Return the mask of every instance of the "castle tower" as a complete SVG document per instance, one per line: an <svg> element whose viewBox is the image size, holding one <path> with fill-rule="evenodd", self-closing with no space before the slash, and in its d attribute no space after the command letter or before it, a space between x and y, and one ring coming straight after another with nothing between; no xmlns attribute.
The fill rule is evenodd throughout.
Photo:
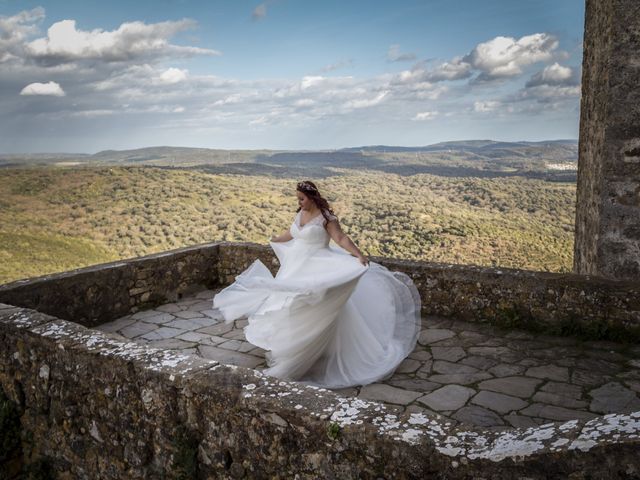
<svg viewBox="0 0 640 480"><path fill-rule="evenodd" d="M594 275L615 279L640 280L640 2L636 0L586 0L581 107L574 266L575 273Z"/></svg>

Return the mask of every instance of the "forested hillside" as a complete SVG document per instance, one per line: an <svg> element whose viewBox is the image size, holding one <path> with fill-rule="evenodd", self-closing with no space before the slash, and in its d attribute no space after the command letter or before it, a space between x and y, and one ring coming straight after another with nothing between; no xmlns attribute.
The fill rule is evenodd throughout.
<svg viewBox="0 0 640 480"><path fill-rule="evenodd" d="M100 161L89 161L87 157L4 157L5 168L0 169L0 283L101 262L132 257L198 243L220 240L266 242L270 236L289 227L296 209L295 183L304 177L316 181L337 212L344 229L367 254L432 261L499 266L551 271L569 271L572 261L575 190L575 168L563 169L552 165L575 165L575 142L548 146L495 146L486 152L486 145L464 145L465 150L446 148L434 151L398 151L374 149L343 150L339 155L322 152L308 152L299 156L289 152L271 152L219 153L216 162L156 160L131 161L130 155L102 153ZM500 149L510 152L499 157ZM484 154L472 151L485 148Z"/></svg>

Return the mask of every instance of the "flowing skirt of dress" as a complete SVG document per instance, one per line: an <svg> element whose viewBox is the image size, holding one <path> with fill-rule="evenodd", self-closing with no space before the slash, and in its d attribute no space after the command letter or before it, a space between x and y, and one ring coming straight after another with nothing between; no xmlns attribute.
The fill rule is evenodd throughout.
<svg viewBox="0 0 640 480"><path fill-rule="evenodd" d="M372 261L367 268L340 247L313 244L294 239L283 243L269 242L281 264L275 278L259 259L235 278L235 282L214 296L213 305L227 322L246 316L249 324L243 328L247 341L264 349L268 367L263 373L280 378L328 388L340 388L357 385L365 385L391 376L399 364L414 349L421 326L420 298L416 287L406 274L392 271Z"/></svg>

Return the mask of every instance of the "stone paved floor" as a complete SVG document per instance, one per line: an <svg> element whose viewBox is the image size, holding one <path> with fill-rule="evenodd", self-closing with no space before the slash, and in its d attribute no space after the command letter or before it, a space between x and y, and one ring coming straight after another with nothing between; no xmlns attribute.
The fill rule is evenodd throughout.
<svg viewBox="0 0 640 480"><path fill-rule="evenodd" d="M426 316L416 348L387 381L361 387L338 390L342 395L355 396L401 406L409 411L445 416L460 422L491 428L524 427L573 419L588 419L611 412L624 413L640 410L640 346L601 342L582 342L575 339L537 335L519 331L503 331L490 326ZM100 326L99 330L115 333L158 348L171 349L245 367L260 369L265 368L264 351L245 341L242 329L248 320L237 320L232 324L224 324L211 310L214 291L207 290L180 301L130 315Z"/></svg>

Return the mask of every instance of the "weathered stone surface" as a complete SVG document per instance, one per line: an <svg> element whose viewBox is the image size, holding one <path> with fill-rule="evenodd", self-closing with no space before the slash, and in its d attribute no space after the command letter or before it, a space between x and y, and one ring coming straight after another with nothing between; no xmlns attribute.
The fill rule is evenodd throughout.
<svg viewBox="0 0 640 480"><path fill-rule="evenodd" d="M557 406L537 404L533 404L533 405L520 411L521 414L528 415L533 412L533 416L556 421L563 421L574 420L574 419L587 421L596 418L598 415L588 412L579 410L569 409ZM541 407L530 410L532 407L536 407L537 405L541 405Z"/></svg>
<svg viewBox="0 0 640 480"><path fill-rule="evenodd" d="M238 340L226 340L228 341L219 344L218 347L223 348L228 350L232 350L237 351L242 344L244 343Z"/></svg>
<svg viewBox="0 0 640 480"><path fill-rule="evenodd" d="M422 362L433 359L432 358L432 356L430 352L423 350L414 350L410 355L409 353L409 358L421 361Z"/></svg>
<svg viewBox="0 0 640 480"><path fill-rule="evenodd" d="M251 368L255 368L262 363L264 359L247 354L220 348L215 346L203 345L198 346L198 353L205 358L218 361L222 363L234 365Z"/></svg>
<svg viewBox="0 0 640 480"><path fill-rule="evenodd" d="M490 427L504 425L504 421L495 413L479 406L469 406L459 409L452 417L463 423L476 425L486 427Z"/></svg>
<svg viewBox="0 0 640 480"><path fill-rule="evenodd" d="M388 386L415 392L421 396L447 385L465 386L492 379L491 373L513 377L515 373L521 373L532 368L531 373L543 376L549 368L547 359L552 358L557 361L556 355L576 355L577 350L567 353L565 343L560 343L558 347L553 337L533 337L529 334L524 336L524 346L544 347L547 351L544 355L522 359L517 364L501 363L497 359L484 356L469 356L458 359L464 350L458 346L462 342L474 349L474 340L483 344L490 354L502 348L503 342L500 338L491 339L484 334L463 330L469 326L463 322L447 321L447 330L458 334L436 342L429 347L418 346L392 378L383 383ZM179 335L180 340L195 342L199 344L217 346L232 352L249 353L263 360L265 352L245 341L242 329L247 323L247 319L239 319L229 325L217 324L211 325L224 332L221 337L192 330ZM582 387L565 382L545 381L537 394L533 398L537 405L536 416L545 406L556 406L568 409L583 409L588 405L581 399ZM483 406L501 415L527 406L525 401L507 394L483 390L469 401L473 406ZM549 422L548 418L521 415L505 421L509 424L530 425L539 422ZM474 373L455 373L441 374L432 371L433 362L431 353L425 349L435 349L437 371L465 371ZM457 363L439 359L450 352L454 355L446 358L457 359ZM404 370L410 372L416 369L416 378L406 378ZM456 413L455 409L439 411L450 416ZM195 353L193 348L181 348L183 352ZM183 307L187 310L196 306L197 302ZM518 345L514 345L512 351L522 348ZM558 416L558 412L552 410L550 414ZM432 411L425 406L416 408ZM450 343L450 346L440 346L441 343ZM608 361L604 369L611 369ZM187 298L182 301L186 304L191 301ZM264 360L255 367L264 366ZM415 401L412 394L408 401ZM490 368L488 374L483 368ZM555 372L556 365L550 369ZM225 361L234 361L228 357ZM354 396L360 389L355 389ZM533 415L529 408L528 415ZM601 360L595 355L595 360ZM391 401L385 403L395 404Z"/></svg>
<svg viewBox="0 0 640 480"><path fill-rule="evenodd" d="M227 339L232 340L244 340L245 338L244 332L241 330L235 329L231 331L223 334L221 336Z"/></svg>
<svg viewBox="0 0 640 480"><path fill-rule="evenodd" d="M433 382L427 380L417 379L397 379L393 378L387 381L390 385L408 390L420 392L428 392L433 390L442 386L441 384Z"/></svg>
<svg viewBox="0 0 640 480"><path fill-rule="evenodd" d="M629 388L637 393L640 393L640 381L628 381L629 380L625 381L625 383Z"/></svg>
<svg viewBox="0 0 640 480"><path fill-rule="evenodd" d="M212 335L220 336L233 330L233 325L225 323L219 323L209 327L198 328L196 332Z"/></svg>
<svg viewBox="0 0 640 480"><path fill-rule="evenodd" d="M569 373L567 367L561 367L554 365L543 365L545 366L532 367L528 369L525 373L525 375L530 377L546 379L558 381L562 382L565 381L565 382L569 380Z"/></svg>
<svg viewBox="0 0 640 480"><path fill-rule="evenodd" d="M369 385L363 386L358 396L362 398L381 401L394 404L407 405L423 395L423 392L410 391L384 384L371 384Z"/></svg>
<svg viewBox="0 0 640 480"><path fill-rule="evenodd" d="M203 317L203 316L200 312L188 309L186 310L182 310L173 314L175 316L178 318L188 320L188 319L199 318ZM190 304L185 306L190 307Z"/></svg>
<svg viewBox="0 0 640 480"><path fill-rule="evenodd" d="M511 414L503 417L509 424L515 428L525 428L536 427L538 424L533 418L526 416L515 414Z"/></svg>
<svg viewBox="0 0 640 480"><path fill-rule="evenodd" d="M498 393L486 391L481 391L471 399L471 403L493 410L501 414L505 414L515 410L519 410L527 406L527 402L515 397Z"/></svg>
<svg viewBox="0 0 640 480"><path fill-rule="evenodd" d="M578 385L573 385L568 383L564 383L554 382L551 381L544 384L540 389L542 391L553 393L576 399L581 398L582 394L582 387Z"/></svg>
<svg viewBox="0 0 640 480"><path fill-rule="evenodd" d="M201 301L199 302L194 304L189 307L190 311L202 313L202 311L209 310L212 308L212 302L210 301Z"/></svg>
<svg viewBox="0 0 640 480"><path fill-rule="evenodd" d="M574 369L571 375L571 383L582 386L595 386L602 385L612 378L607 375L603 375L596 372L586 370L578 369Z"/></svg>
<svg viewBox="0 0 640 480"><path fill-rule="evenodd" d="M623 0L614 2L587 2L584 42L578 173L576 223L574 247L574 269L577 273L617 279L639 280L640 276L640 198L638 187L640 183L640 135L637 129L640 119L638 104L638 82L637 53L640 49L639 37L629 32L637 32L637 3L633 0Z"/></svg>
<svg viewBox="0 0 640 480"><path fill-rule="evenodd" d="M149 323L164 324L176 318L172 315L172 314L160 312L156 311L157 315L151 316L144 319L145 322Z"/></svg>
<svg viewBox="0 0 640 480"><path fill-rule="evenodd" d="M420 334L417 342L423 345L427 345L446 339L453 337L455 333L449 330L445 329L437 329L433 328L431 329L423 330Z"/></svg>
<svg viewBox="0 0 640 480"><path fill-rule="evenodd" d="M419 398L417 400L435 411L439 411L456 410L464 406L470 397L475 394L475 390L465 387L457 385L447 385Z"/></svg>
<svg viewBox="0 0 640 480"><path fill-rule="evenodd" d="M406 359L397 367L396 372L399 373L407 373L414 372L420 368L422 364L421 362L413 359Z"/></svg>
<svg viewBox="0 0 640 480"><path fill-rule="evenodd" d="M216 369L210 372L215 376L203 378L199 376L203 371L198 372L192 377L198 379L197 385L200 387L194 389L194 384L189 382L190 388L184 389L185 384L179 382L184 382L184 373L181 373L176 379L169 381L167 377L159 378L156 371L143 379L139 378L138 373L143 371L139 369L140 363L136 362L127 365L123 362L126 367L122 369L128 376L127 381L120 384L127 386L121 392L119 397L105 397L112 398L118 402L123 402L127 400L125 403L119 403L113 411L120 412L127 411L141 399L145 399L142 403L148 406L140 410L149 412L156 408L154 400L150 401L149 399L158 399L158 401L168 401L175 398L177 392L180 392L180 404L174 403L168 404L165 410L158 415L150 417L150 419L154 434L154 450L161 452L167 463L170 462L172 450L167 449L163 449L163 440L161 436L166 431L172 433L176 433L172 430L163 428L162 421L172 421L178 417L181 423L185 423L192 426L197 425L207 425L207 428L214 428L216 431L198 430L200 434L204 433L205 437L200 439L200 444L198 453L199 463L199 467L203 468L207 465L217 465L220 470L204 471L200 472L204 476L216 477L214 472L218 473L222 472L224 461L222 453L228 449L237 465L239 458L248 458L237 452L248 451L261 451L268 446L275 449L273 454L272 463L282 469L282 463L277 461L278 456L285 454L287 450L283 450L281 445L285 445L290 446L292 441L296 443L296 447L305 452L303 456L311 452L315 455L321 455L322 458L329 458L339 467L332 467L331 473L338 476L335 478L355 478L358 474L341 475L340 473L345 471L338 470L340 465L352 465L353 459L357 459L362 458L356 453L360 453L366 448L370 448L379 449L372 452L372 458L377 458L384 459L384 463L394 462L395 469L391 470L375 470L373 474L384 478L391 477L399 472L405 475L405 468L409 468L406 473L407 478L420 478L426 474L426 471L420 469L416 470L411 470L411 465L428 465L429 472L445 472L449 478L475 478L492 474L497 472L504 477L501 480L508 478L515 478L519 476L527 476L529 465L535 465L536 468L532 469L531 472L537 472L546 471L545 468L548 468L548 460L553 460L554 469L560 468L560 465L564 465L564 451L566 451L566 447L560 447L561 452L554 452L549 457L546 450L538 451L537 449L533 455L530 452L523 456L518 453L508 453L507 461L503 462L487 456L478 462L469 455L468 444L475 444L475 439L469 443L463 442L456 444L462 446L461 453L454 456L458 465L454 469L450 462L451 458L448 458L448 462L442 465L438 463L443 456L439 450L433 448L433 442L439 438L438 428L443 428L445 433L442 442L453 432L453 438L459 441L463 437L456 437L457 434L455 430L447 430L451 427L444 427L445 424L429 425L429 434L421 437L420 441L426 443L414 447L405 441L408 437L401 441L398 441L398 435L415 435L412 430L422 431L420 423L414 424L407 422L408 418L400 419L389 417L388 419L384 416L389 414L392 410L387 410L382 414L376 418L389 423L383 423L375 424L369 423L365 425L368 430L360 430L358 424L354 423L341 423L341 425L349 425L349 427L339 432L339 448L335 449L336 443L329 447L325 447L321 445L331 445L327 440L326 427L327 421L318 421L316 415L322 415L323 408L333 407L328 411L336 411L337 405L334 403L330 405L324 405L320 408L316 407L310 410L307 417L299 412L295 402L300 401L296 397L297 393L289 387L282 387L282 393L288 396L279 397L278 393L273 390L279 382L256 376L251 377L253 384L247 385L249 389L243 389L242 386L247 384L247 380L243 382L238 378L249 378L241 376L246 375L243 369L239 368L235 369L229 369L216 366ZM56 358L60 360L65 358L66 352L69 352L73 348L83 347L79 343L79 337L75 337L71 340L63 342L58 337L46 338L47 339L31 336L26 336L20 340L28 342L28 350L36 354L44 353L46 355L55 351L57 353ZM636 445L623 442L618 442L613 445L600 447L600 444L595 445L591 452L582 452L579 448L575 447L571 452L571 469L567 470L563 470L563 474L573 472L580 468L583 472L581 461L585 458L596 457L601 451L606 449L607 453L609 459L616 458L628 449ZM84 389L88 392L88 396L84 397L89 402L93 401L92 392L102 391L103 390L90 383L98 378L97 374L102 372L104 380L108 382L113 382L114 377L113 371L107 373L106 369L103 373L102 368L105 362L105 358L100 358L100 362L95 363L92 371L93 375L86 375L86 372L80 371L68 370L65 379L65 390L60 390L67 392L71 391L68 387L71 376L78 374L84 383L82 383ZM493 452L497 451L500 445L524 445L524 448L530 448L526 440L524 434L509 432L509 436L501 437L494 436L489 432L480 430L480 439L487 441L487 448L497 447ZM28 370L34 374L23 377L28 380L29 378L42 379L38 381L44 381L48 377L50 382L56 382L57 371L52 365L49 371L49 375L46 375L46 369L42 370L42 376L38 375L43 366L39 358L38 361L34 361L34 368ZM100 415L93 415L92 417L96 422L95 427L89 423L86 428L86 432L95 432L104 439L108 438L109 429L109 425L105 423L99 423L103 420ZM52 390L37 390L39 397L33 398L27 403L30 405L46 407L47 403L46 398L57 399L55 388ZM130 459L131 462L136 463L137 459L152 458L153 453L150 448L148 453L136 451L126 454L124 458ZM93 456L89 455L90 460L87 466L91 464L91 458L95 459L97 463L101 463L104 465L111 465L111 468L116 468L118 460L108 462L99 460L99 458L112 460L107 455L107 450L101 451L99 456ZM57 427L55 414L51 418L47 413L47 417L43 417L42 425L47 425L47 436L55 432ZM148 392L138 391L135 389L141 389L154 382L159 385L162 382L167 382L161 393L157 392ZM3 358L3 349L0 349L0 356L4 360L9 360L10 363L3 363L3 368L7 365L17 363L17 359L10 360L11 351L7 348ZM556 427L548 426L539 431L541 439L546 436L551 428L554 432L560 431ZM20 344L9 337L6 337L4 330L0 336L0 342L8 340L7 345ZM176 369L170 366L176 357L169 357L169 363L162 366L163 369L170 369L172 375L177 373ZM603 432L606 432L616 424L615 423L601 425L597 423L592 424L594 429L596 427L602 428ZM75 366L79 364L76 360L81 359L87 360L88 356L84 354L76 358L70 358L69 365ZM98 405L93 405L89 407L92 412L109 412L108 408L106 409ZM12 388L12 381L5 382L6 377L0 373L0 381L3 385L3 388ZM578 438L579 429L575 431L570 431L568 435L568 442ZM285 436L279 437L279 430L267 430L272 427L275 429L291 429ZM146 417L142 416L135 424L137 428L143 428ZM293 475L291 471L274 470L276 471L269 471L269 475L274 476L278 474L290 473ZM455 342L461 340L455 337L451 337L441 341L446 342L453 339L451 346L453 347L457 346ZM623 378L620 372L622 365L618 365L613 373L619 378ZM454 329L455 321L449 321L446 328L450 328L460 333L460 329ZM491 351L495 353L496 348L500 348L501 341L489 342L482 343L493 343L497 345L496 347L491 347ZM482 464L482 470L475 471L471 470L471 466L475 464ZM316 391L306 399L318 399L322 396ZM555 438L550 438L541 441L546 445L551 445L555 440ZM246 470L244 473L250 478L252 473L256 473L247 467L241 467ZM539 405L536 414L546 413L542 410L549 406ZM461 410L442 410L442 412L448 412L449 415L455 415ZM31 391L27 383L22 391L29 396ZM447 269L447 275L459 275L454 269ZM359 449L352 449L353 441L360 441ZM428 459L420 457L420 452L428 451L429 455ZM531 436L531 433L527 433L529 439L534 438L534 443L538 442L538 437L535 435ZM61 349L51 341L53 340L58 342L67 349L65 350ZM56 401L52 400L50 409L55 412L56 406ZM165 471L161 468L156 473L163 472L164 475L171 476L171 472ZM439 446L443 448L451 448L451 444L440 443ZM306 411L307 407L307 403L301 402L301 410ZM18 357L23 361L29 362L28 355ZM130 354L138 348L129 346L129 350L126 354ZM297 458L287 460L293 465L300 466L296 464ZM61 436L60 446L64 445L64 439L69 438L66 436ZM594 438L586 432L582 438L585 439ZM600 309L611 308L605 306L608 300L600 305ZM527 366L536 366L537 358L530 359L534 362ZM235 265L239 262L235 259L230 261L229 265ZM278 405L274 412L267 410L274 405ZM548 281L537 278L535 280L541 284ZM384 428L389 425L389 433L383 433ZM279 408L284 405L289 405L289 410ZM308 444L303 443L312 437L314 440ZM230 410L239 414L234 416L229 415ZM264 461L261 466L263 467L272 464ZM381 441L376 440L381 434L385 438ZM517 344L513 344L514 355L517 350ZM185 415L175 415L176 412L183 412ZM129 470L138 476L139 471ZM514 283L514 277L510 277L509 282ZM584 295L589 297L589 287ZM629 425L621 424L623 428L629 428ZM466 331L467 325L461 327L463 331ZM602 420L598 419L596 422L606 422L606 419ZM624 368L629 368L628 363L624 363ZM420 417L411 419L420 422ZM403 431L404 426L408 426L409 430ZM255 439L256 443L252 445L251 438ZM400 434L393 429L400 428ZM50 383L48 387L55 386L55 383ZM344 407L343 414L347 409L353 407ZM337 416L331 418L334 420L341 418ZM633 459L637 457L637 451L635 451ZM536 299L533 296L531 300L535 303ZM127 398L128 393L133 393L133 395ZM290 399L294 401L288 404L286 403ZM361 399L355 399L359 402L365 402ZM573 415L582 415L579 411ZM484 328L484 325L478 325L479 328ZM361 408L358 402L356 409ZM541 419L542 417L535 416L535 419ZM111 478L118 478L118 475L110 477ZM521 280L518 274L515 278ZM0 319L0 328L2 328L2 322ZM193 349L183 349L184 352ZM289 463L285 463L286 468L288 468ZM372 470L366 470L366 475ZM272 382L267 386L266 381ZM396 423L401 426L395 428ZM488 282L492 281L489 275ZM186 302L182 304L187 308ZM356 470L349 470L349 472L355 472ZM302 471L301 475L308 473ZM518 353L518 355L527 354L525 353ZM266 419L267 415L272 420ZM319 436L314 435L319 431ZM552 275L549 278L557 278ZM479 314L478 319L483 318ZM350 461L344 461L347 457ZM593 478L599 478L597 474ZM1 373L6 370L0 369ZM473 406L477 409L482 407ZM578 429L582 428L579 423ZM220 374L222 371L228 373ZM462 409L473 407L462 407ZM387 445L381 448L380 445ZM358 470L359 473L365 470ZM228 341L228 339L223 339L223 341ZM552 346L548 348L552 351ZM239 352L229 352L233 354ZM101 392L100 397L104 397ZM40 401L40 405L35 401ZM470 429L466 425L465 429ZM478 430L473 430L474 434ZM487 462L487 458L492 460ZM439 466L444 466L443 470ZM422 278L431 278L429 277L419 277ZM364 423L368 422L365 418ZM498 275L493 272L492 275ZM192 303L193 306L198 303ZM289 382L280 382L284 384ZM277 416L269 415L271 413ZM160 461L158 456L156 460ZM458 461L464 459L464 462ZM246 253L242 255L250 255ZM215 388L211 387L215 384ZM126 404L126 408L122 407ZM607 438L611 439L611 435ZM207 460L203 460L206 456ZM493 288L496 288L494 283ZM39 332L44 333L44 330ZM490 334L495 336L495 333ZM107 366L112 368L112 365ZM324 420L327 420L326 415ZM394 473L391 476L390 472ZM231 273L224 273L226 275ZM239 442L235 444L232 442ZM217 454L220 458L216 457ZM466 271L462 273L466 274ZM526 275L522 278L526 278ZM507 293L506 295L512 295ZM122 354L125 354L123 350Z"/></svg>
<svg viewBox="0 0 640 480"><path fill-rule="evenodd" d="M249 324L249 320L245 318L242 318L235 321L235 328L240 329L242 329Z"/></svg>
<svg viewBox="0 0 640 480"><path fill-rule="evenodd" d="M485 357L473 356L469 356L460 360L460 364L468 365L477 368L481 370L485 370L489 369L498 363L493 359Z"/></svg>
<svg viewBox="0 0 640 480"><path fill-rule="evenodd" d="M155 324L147 323L139 321L120 330L121 333L128 338L134 338L145 334L159 328L159 326Z"/></svg>
<svg viewBox="0 0 640 480"><path fill-rule="evenodd" d="M640 400L636 393L617 382L612 382L590 391L589 396L593 398L590 407L591 411L600 413L629 412L640 410Z"/></svg>
<svg viewBox="0 0 640 480"><path fill-rule="evenodd" d="M575 328L588 330L601 322L601 312L608 311L607 324L616 332L638 326L640 320L632 313L637 310L633 300L640 297L640 287L635 283L618 283L614 285L595 278L586 279L572 274L556 274L460 265L448 265L377 258L385 267L410 273L423 299L423 314L439 315L438 328L447 329L449 320L441 316L454 314L456 318L485 324L475 324L476 331L495 336L495 332L487 329L487 322L495 321L497 315L518 311L523 323L555 331L560 321L571 311ZM273 252L269 247L252 244L233 244L222 242L190 247L140 258L85 268L74 272L49 275L39 279L0 286L0 302L41 309L47 313L70 319L87 326L94 326L137 311L140 307L141 297L128 295L138 280L136 271L141 264L145 267L145 281L150 293L150 302L157 304L172 302L182 309L189 306L176 298L194 286L224 284L232 280L257 257L275 273L277 265ZM190 300L191 306L203 300ZM501 305L509 305L504 313ZM472 331L465 325L463 332Z"/></svg>
<svg viewBox="0 0 640 480"><path fill-rule="evenodd" d="M434 362L432 367L433 371L443 374L465 374L478 373L478 369L467 365L459 364L439 360Z"/></svg>
<svg viewBox="0 0 640 480"><path fill-rule="evenodd" d="M504 334L493 330L484 325L475 325L476 331L467 330L470 326L467 324L457 324L457 322L452 320L448 320L445 322L441 323L441 330L447 329L457 335L450 336L429 344L433 348L440 348L444 351L448 350L455 351L463 346L483 350L475 350L479 353L481 352L489 356L471 355L471 363L466 363L467 358L459 359L456 364L449 361L450 365L444 364L439 364L440 369L443 365L450 370L455 366L462 367L462 366L479 368L481 369L488 368L489 362L493 362L507 360L512 358L516 358L520 362L526 361L526 363L520 363L519 366L536 367L540 366L544 359L549 359L542 364L555 362L557 355L574 355L575 359L576 351L559 350L552 341L554 337L548 338L537 337L536 341L532 344L530 338L528 346L538 346L543 343L547 346L542 349L547 351L543 355L533 356L525 358L528 353L525 351L520 352L516 339L510 339L508 350L503 350L505 347L505 340L500 336ZM589 358L586 360L595 360L595 363L589 363L583 364L586 366L585 371L590 371L595 368L596 373L602 379L603 375L602 372L610 372L611 375L616 375L620 380L627 377L622 377L620 373L622 368L636 368L631 364L625 361L623 365L618 364L621 362L618 352L615 356L607 355L594 355L594 358ZM242 339L242 333L240 329L244 321L237 321L233 324L228 326L220 327L216 324L203 328L222 328L217 334L210 334L209 338L216 338L218 342L222 343L237 339L239 343L230 343L230 345L234 345L238 347L238 351L234 351L226 352L225 355L243 353L239 350L251 348L250 352L258 352ZM426 364L432 361L424 349L430 347L418 347L418 351L424 352L413 357L412 360L424 362L418 370L422 374L426 374L430 371L430 367ZM490 375L483 371L473 370L477 373L463 374L458 373L452 374L435 374L432 378L438 377L441 382L446 380L456 382L463 375L471 376L472 375ZM550 415L560 416L559 410L552 410L546 411L544 407L549 407L554 405L544 405L540 404L537 409L535 418L545 418L545 421L548 421ZM187 310L191 307L201 307L205 305L197 299L195 301L187 300L179 303L178 308ZM471 407L463 407L456 412L452 405L448 405L446 410L439 410L442 412L447 412L448 415L455 415L461 410L468 408L482 408L477 406ZM526 274L520 275L519 271L516 275L511 277L508 281L515 285L515 278L518 282L527 281ZM589 288L593 288L588 284L580 283L578 288L586 291L585 298L589 298L590 292ZM425 386L432 387L434 382L427 380L415 379L410 379L416 382L430 382ZM535 277L533 284L541 284L549 281ZM612 308L605 305L612 300L606 299L600 303L600 308ZM185 348L180 350L184 352L194 353L193 348ZM277 414L284 422L289 422L285 415ZM253 361L262 362L257 365L263 365L264 358L258 358ZM246 256L251 256L251 250L242 254ZM579 416L587 412L578 412L573 415ZM561 410L562 415L570 415L570 413ZM224 361L233 361L227 355ZM462 387L461 383L455 383L453 386ZM234 263L229 263L229 265L237 265L237 261L233 260ZM468 271L460 271L465 275L469 275ZM518 421L527 422L522 418L529 418L524 416ZM478 319L482 318L481 312L478 312ZM465 284L463 280L462 286L467 285L472 286L471 283ZM630 381L635 381L633 376L629 376ZM156 313L162 311L159 308L155 309ZM553 274L549 278L558 279ZM526 293L519 293L525 295L532 292L523 291ZM499 295L511 295L511 293L503 293ZM198 328L194 333L202 333ZM490 361L488 362L482 362L481 358ZM630 299L628 291L624 294ZM483 279L483 283L486 280L491 281L489 275L489 279ZM544 385L550 384L552 382L545 382ZM535 297L532 297L532 300L535 304ZM51 376L55 371L51 369ZM551 392L547 392L559 395L559 393ZM237 395L232 398L241 398ZM166 346L172 346L168 342ZM404 380L408 381L409 379L405 377ZM203 319L204 316L196 318ZM481 273L476 272L476 276ZM613 299L617 298L613 294ZM280 427L286 423L281 423ZM514 275L509 273L505 278L509 275ZM228 338L222 338L223 335ZM573 400L579 400L578 397ZM131 458L136 457L133 454ZM580 312L579 309L574 311ZM432 271L429 275L433 275ZM470 423L474 423L471 419ZM416 392L420 393L417 389ZM458 290L460 293L462 290ZM484 333L479 333L481 331Z"/></svg>
<svg viewBox="0 0 640 480"><path fill-rule="evenodd" d="M524 366L509 364L500 364L487 370L492 374L497 377L502 377L513 376L522 374L525 370Z"/></svg>
<svg viewBox="0 0 640 480"><path fill-rule="evenodd" d="M532 398L533 401L536 402L554 405L567 408L579 409L588 407L588 403L584 401L576 399L553 393L537 391Z"/></svg>
<svg viewBox="0 0 640 480"><path fill-rule="evenodd" d="M170 327L161 326L161 327L140 336L143 338L150 341L155 340L169 339L174 337L184 332L184 330Z"/></svg>
<svg viewBox="0 0 640 480"><path fill-rule="evenodd" d="M106 332L115 332L120 330L125 327L133 324L138 321L130 316L126 316L117 320L100 325L96 329Z"/></svg>
<svg viewBox="0 0 640 480"><path fill-rule="evenodd" d="M207 289L208 290L203 290L199 292L195 295L195 299L196 298L204 300L208 300L213 298L216 292L215 290Z"/></svg>
<svg viewBox="0 0 640 480"><path fill-rule="evenodd" d="M245 341L243 341L237 349L238 352L247 353L252 352L255 350L255 346ZM222 344L218 345L222 347ZM252 353L250 354L254 355L256 354Z"/></svg>
<svg viewBox="0 0 640 480"><path fill-rule="evenodd" d="M465 351L459 347L441 347L431 346L431 352L435 360L443 360L451 362L455 362L465 357L466 355Z"/></svg>
<svg viewBox="0 0 640 480"><path fill-rule="evenodd" d="M177 304L173 303L168 303L155 308L155 310L161 312L172 313L179 312L181 309Z"/></svg>
<svg viewBox="0 0 640 480"><path fill-rule="evenodd" d="M136 320L143 320L147 318L153 317L158 315L158 312L154 310L144 310L146 311L141 311L131 315L131 319L132 318Z"/></svg>
<svg viewBox="0 0 640 480"><path fill-rule="evenodd" d="M221 314L218 310L208 309L206 310L202 310L200 313L207 317L218 320L223 320L223 318Z"/></svg>
<svg viewBox="0 0 640 480"><path fill-rule="evenodd" d="M492 378L491 375L485 372L480 371L476 373L459 374L429 375L428 380L439 383L444 384L452 383L455 384L466 385L476 383L480 381L485 380Z"/></svg>
<svg viewBox="0 0 640 480"><path fill-rule="evenodd" d="M190 342L209 344L209 340L212 336L207 334L191 331L187 331L177 336L177 338ZM222 341L227 341L221 337L217 337Z"/></svg>
<svg viewBox="0 0 640 480"><path fill-rule="evenodd" d="M514 352L512 350L506 347L494 346L477 346L475 347L471 347L467 350L469 354L494 358L497 360L504 360L507 355L511 356Z"/></svg>
<svg viewBox="0 0 640 480"><path fill-rule="evenodd" d="M541 380L534 379L523 377L518 377L514 376L488 380L482 382L478 385L480 389L493 391L524 398L530 397L534 392L536 386L541 383Z"/></svg>
<svg viewBox="0 0 640 480"><path fill-rule="evenodd" d="M189 342L175 338L169 338L167 339L151 341L147 344L154 348L181 350L193 349L192 353L196 353L195 347L198 345L194 342Z"/></svg>

